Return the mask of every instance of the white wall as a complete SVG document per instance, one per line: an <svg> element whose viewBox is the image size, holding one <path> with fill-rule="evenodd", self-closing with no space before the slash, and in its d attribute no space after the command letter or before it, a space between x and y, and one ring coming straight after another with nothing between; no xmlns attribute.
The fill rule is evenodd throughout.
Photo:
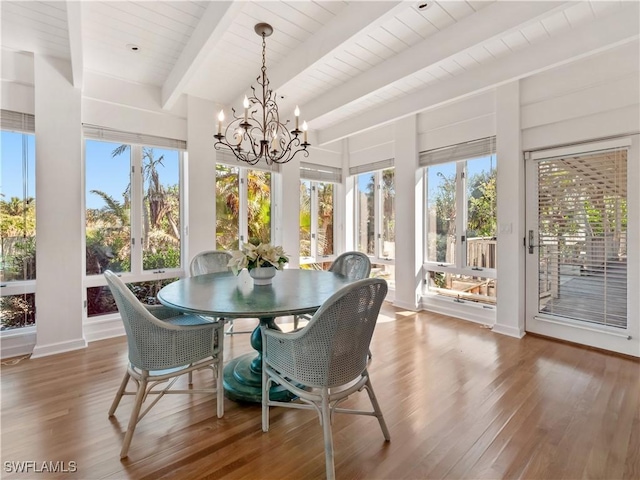
<svg viewBox="0 0 640 480"><path fill-rule="evenodd" d="M37 236L36 262L37 268L36 292L37 338L32 357L42 356L80 348L86 346L82 328L83 296L82 286L84 258L82 220L84 213L82 209L84 192L81 115L81 92L70 83L71 73L69 64L52 58L35 56L35 86L36 193L37 203L36 214Z"/></svg>
<svg viewBox="0 0 640 480"><path fill-rule="evenodd" d="M86 73L84 82L82 108L82 122L88 124L129 132L151 135L172 139L187 140L187 102L185 97L181 98L173 109L168 112L162 109L160 103L161 93L160 88L135 84L96 74ZM214 120L212 115L206 122L213 124Z"/></svg>
<svg viewBox="0 0 640 480"><path fill-rule="evenodd" d="M521 84L522 134L522 149L529 150L580 142L640 131L640 48L637 41L612 50L524 79Z"/></svg>
<svg viewBox="0 0 640 480"><path fill-rule="evenodd" d="M186 248L187 268L193 256L202 251L216 249L216 204L215 200L216 184L216 171L215 167L216 155L213 136L215 132L216 125L214 121L215 103L196 97L189 97L187 101L188 105L187 143L188 147L188 158L186 176L186 195L187 221L183 229L187 228L188 232L183 232L187 237Z"/></svg>

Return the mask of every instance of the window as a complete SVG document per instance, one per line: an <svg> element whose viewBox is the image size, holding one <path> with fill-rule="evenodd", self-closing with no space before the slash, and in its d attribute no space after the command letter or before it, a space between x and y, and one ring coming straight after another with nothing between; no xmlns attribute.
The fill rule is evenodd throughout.
<svg viewBox="0 0 640 480"><path fill-rule="evenodd" d="M377 171L360 173L355 176L355 187L356 191L355 200L355 246L356 250L366 254L371 258L372 266L372 276L385 278L393 287L395 276L394 269L395 249L395 168L385 168Z"/></svg>
<svg viewBox="0 0 640 480"><path fill-rule="evenodd" d="M430 293L452 297L461 302L467 300L495 304L496 292L496 261L497 233L496 158L493 138L424 153L420 160L422 165L427 165L424 171L426 188L425 229L425 253L426 285Z"/></svg>
<svg viewBox="0 0 640 480"><path fill-rule="evenodd" d="M36 208L35 185L35 137L33 133L33 116L2 110L1 161L2 182L0 190L0 281L2 286L0 299L1 327L2 331L35 325L36 259L36 243L35 214Z"/></svg>
<svg viewBox="0 0 640 480"><path fill-rule="evenodd" d="M323 263L334 255L334 212L335 184L326 182L316 182L308 180L301 180L300 185L300 260L301 264Z"/></svg>
<svg viewBox="0 0 640 480"><path fill-rule="evenodd" d="M179 141L154 142L156 137L142 138L154 141L152 145L139 145L132 142L141 138L124 133L106 131L97 136L94 129L85 127L85 135L112 138L118 141L106 141L87 138L85 146L85 207L87 315L91 317L116 311L101 275L107 269L130 276L126 283L135 282L132 289L143 302L150 303L152 295L147 294L181 274L182 262L182 237L181 176L183 157L182 148L167 148L166 143L180 147Z"/></svg>
<svg viewBox="0 0 640 480"><path fill-rule="evenodd" d="M216 243L218 249L235 250L239 249L239 241L243 243L247 242L255 244L271 242L271 198L272 172L233 166L222 164L216 164Z"/></svg>

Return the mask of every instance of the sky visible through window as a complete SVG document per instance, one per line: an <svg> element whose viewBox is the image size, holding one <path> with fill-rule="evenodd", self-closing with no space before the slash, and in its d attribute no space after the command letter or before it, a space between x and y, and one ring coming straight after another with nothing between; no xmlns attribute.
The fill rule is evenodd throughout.
<svg viewBox="0 0 640 480"><path fill-rule="evenodd" d="M92 190L100 190L117 200L121 201L130 181L130 150L126 151L121 155L113 157L112 153L120 144L88 140L85 147L85 155L87 160L85 165L86 173L86 208L93 209L105 207L104 201L97 195L89 193ZM157 165L157 170L164 185L177 185L179 181L179 169L175 168L174 158L177 159L178 151L159 148L154 148L154 155L156 159L164 154L166 160L162 165Z"/></svg>
<svg viewBox="0 0 640 480"><path fill-rule="evenodd" d="M116 199L121 199L129 183L130 161L130 155L128 151L121 155L113 158L112 153L120 144L88 140L85 147L86 163L86 191L95 190L101 190ZM0 191L3 195L2 199L7 201L14 197L23 198L22 143L22 133L1 131L1 139ZM157 169L165 185L177 185L179 181L179 172L172 159L177 158L178 151L159 148L154 148L155 159L163 155L170 161L165 162L166 168L158 165ZM27 135L28 172L27 197L35 197L35 139L33 135ZM104 202L99 196L88 193L86 200L86 207L92 209L104 207Z"/></svg>

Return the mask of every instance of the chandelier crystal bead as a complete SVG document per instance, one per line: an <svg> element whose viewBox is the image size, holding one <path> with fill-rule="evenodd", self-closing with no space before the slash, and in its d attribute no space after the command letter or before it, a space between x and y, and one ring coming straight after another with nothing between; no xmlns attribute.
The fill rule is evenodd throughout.
<svg viewBox="0 0 640 480"><path fill-rule="evenodd" d="M273 33L273 29L268 23L258 23L254 28L255 32L262 37L262 62L261 75L257 77L256 81L260 88L258 94L255 87L251 86L252 94L244 98L243 105L244 111L242 116L237 115L233 107L233 118L227 126L223 126L225 112L221 110L218 116L218 127L217 134L213 136L217 140L214 146L217 150L229 150L239 160L253 166L263 160L269 165L287 163L301 152L305 157L309 156L308 146L307 123L303 122L301 131L299 127L300 110L297 105L295 111L295 128L289 132L287 125L290 121L280 122L279 111L276 99L276 93L270 89L267 75L266 58L266 38ZM257 98L259 92L262 98Z"/></svg>

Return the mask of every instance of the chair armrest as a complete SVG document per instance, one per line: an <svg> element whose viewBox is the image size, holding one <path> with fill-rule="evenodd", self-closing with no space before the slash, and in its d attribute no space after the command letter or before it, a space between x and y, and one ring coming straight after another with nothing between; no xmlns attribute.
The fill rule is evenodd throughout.
<svg viewBox="0 0 640 480"><path fill-rule="evenodd" d="M165 319L182 315L182 312L163 305L143 305L152 315L158 319L163 320Z"/></svg>
<svg viewBox="0 0 640 480"><path fill-rule="evenodd" d="M260 326L262 332L264 336L276 339L287 342L289 342L299 338L305 333L304 329L300 329L289 332L282 332L282 331L270 328L265 325Z"/></svg>

